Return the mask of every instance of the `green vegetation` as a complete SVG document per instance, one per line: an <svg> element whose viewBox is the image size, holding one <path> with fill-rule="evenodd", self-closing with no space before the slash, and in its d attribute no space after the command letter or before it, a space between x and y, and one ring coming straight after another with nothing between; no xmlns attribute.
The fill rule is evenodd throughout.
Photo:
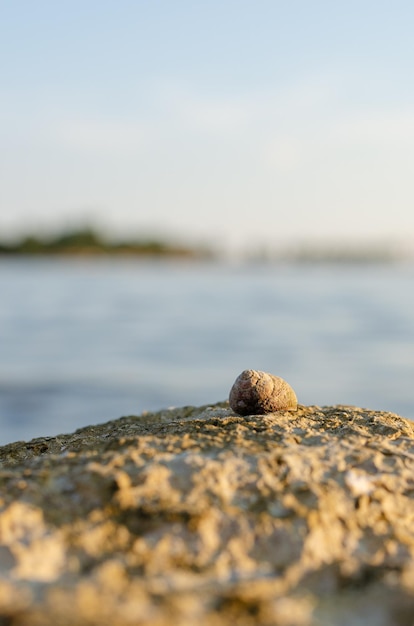
<svg viewBox="0 0 414 626"><path fill-rule="evenodd" d="M156 239L135 239L112 242L104 238L92 228L77 228L59 234L53 237L41 237L31 234L25 236L13 243L0 242L0 255L29 255L33 256L48 255L93 256L97 255L152 256L187 258L205 258L213 255L208 251L179 245L170 244Z"/></svg>

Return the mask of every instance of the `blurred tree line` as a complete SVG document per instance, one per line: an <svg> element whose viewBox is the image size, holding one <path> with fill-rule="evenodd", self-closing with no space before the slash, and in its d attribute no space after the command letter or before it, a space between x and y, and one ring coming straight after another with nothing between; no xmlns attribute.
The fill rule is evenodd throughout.
<svg viewBox="0 0 414 626"><path fill-rule="evenodd" d="M203 249L197 249L180 245L176 245L155 239L131 239L113 242L102 237L94 228L86 227L75 229L60 233L52 237L42 237L32 234L25 235L17 241L12 243L0 241L0 254L5 255L100 255L104 254L167 256L184 257L204 257L211 256L210 251Z"/></svg>

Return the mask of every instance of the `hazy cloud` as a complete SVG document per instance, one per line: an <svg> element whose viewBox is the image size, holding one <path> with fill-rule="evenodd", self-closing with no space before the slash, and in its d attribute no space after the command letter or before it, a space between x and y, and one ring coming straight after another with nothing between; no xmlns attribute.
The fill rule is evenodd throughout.
<svg viewBox="0 0 414 626"><path fill-rule="evenodd" d="M333 138L338 141L345 143L358 142L364 142L381 146L386 146L390 144L409 145L413 146L414 136L414 110L401 110L399 109L383 111L379 110L371 110L370 112L356 115L351 115L346 119L338 120L333 133Z"/></svg>
<svg viewBox="0 0 414 626"><path fill-rule="evenodd" d="M68 119L61 122L58 126L56 132L58 139L66 146L72 149L74 148L83 152L87 152L127 154L135 151L139 149L144 145L146 138L146 132L143 124L136 120L130 121L125 121L117 119Z"/></svg>

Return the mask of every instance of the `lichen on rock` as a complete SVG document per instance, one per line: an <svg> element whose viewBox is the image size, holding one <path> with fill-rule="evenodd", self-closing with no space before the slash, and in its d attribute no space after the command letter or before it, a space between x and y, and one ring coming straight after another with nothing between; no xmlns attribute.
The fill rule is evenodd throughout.
<svg viewBox="0 0 414 626"><path fill-rule="evenodd" d="M0 449L0 622L20 626L142 625L223 626L233 623L243 626L326 626L361 623L371 626L412 626L414 611L414 424L396 415L352 407L298 407L298 411L239 417L224 403L202 407L185 407L123 418L61 436L11 444Z"/></svg>

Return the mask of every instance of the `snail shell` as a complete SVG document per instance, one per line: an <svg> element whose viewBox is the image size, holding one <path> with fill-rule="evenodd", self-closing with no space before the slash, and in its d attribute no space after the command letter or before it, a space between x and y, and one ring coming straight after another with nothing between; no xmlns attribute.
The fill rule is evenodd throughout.
<svg viewBox="0 0 414 626"><path fill-rule="evenodd" d="M261 371L249 370L244 370L237 378L230 391L229 402L231 408L240 415L257 415L275 412L276 411L293 411L297 410L297 398L295 393L288 383L281 378Z"/></svg>

